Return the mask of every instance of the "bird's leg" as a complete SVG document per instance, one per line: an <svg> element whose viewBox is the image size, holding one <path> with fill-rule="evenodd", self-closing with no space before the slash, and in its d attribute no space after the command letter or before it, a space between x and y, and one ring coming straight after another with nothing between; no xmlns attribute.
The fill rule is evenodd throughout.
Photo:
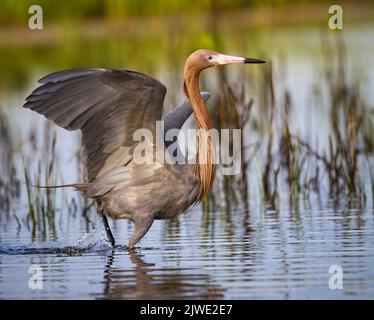
<svg viewBox="0 0 374 320"><path fill-rule="evenodd" d="M128 246L129 249L133 249L134 247L141 239L144 236L151 226L154 220L154 215L152 214L136 214L132 219L132 220L134 224L134 230L129 241Z"/></svg>
<svg viewBox="0 0 374 320"><path fill-rule="evenodd" d="M113 248L115 245L115 240L110 228L107 218L104 213L104 210L100 200L96 200L98 206L97 211L100 216L101 216L104 226L107 236Z"/></svg>
<svg viewBox="0 0 374 320"><path fill-rule="evenodd" d="M110 228L107 218L103 212L104 211L99 211L99 215L100 214L103 221L104 227L108 238L113 248L115 245L115 240Z"/></svg>

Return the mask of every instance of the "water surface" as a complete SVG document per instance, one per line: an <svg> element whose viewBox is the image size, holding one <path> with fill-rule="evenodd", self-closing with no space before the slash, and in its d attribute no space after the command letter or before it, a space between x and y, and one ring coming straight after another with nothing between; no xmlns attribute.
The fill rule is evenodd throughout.
<svg viewBox="0 0 374 320"><path fill-rule="evenodd" d="M325 207L323 211L315 209L296 212L282 210L278 212L263 210L246 214L235 212L228 216L218 212L206 218L197 210L191 210L180 218L179 222L167 223L157 221L135 251L129 253L124 245L128 239L130 227L127 221L117 222L114 230L118 245L113 250L106 240L104 230L99 226L87 233L84 225L59 232L55 241L30 240L30 233L23 229L19 230L15 224L0 229L0 298L87 299L186 299L243 299L358 298L374 298L374 218L372 210L342 210ZM30 290L28 268L33 264L41 266L43 273L43 290ZM329 289L330 275L329 268L334 265L340 266L343 271L343 289Z"/></svg>

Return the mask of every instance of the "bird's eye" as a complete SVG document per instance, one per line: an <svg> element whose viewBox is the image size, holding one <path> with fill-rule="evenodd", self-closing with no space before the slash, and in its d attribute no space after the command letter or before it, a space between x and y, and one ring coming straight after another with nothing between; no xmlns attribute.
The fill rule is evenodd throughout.
<svg viewBox="0 0 374 320"><path fill-rule="evenodd" d="M208 56L207 59L209 61L211 61L213 58L213 56Z"/></svg>

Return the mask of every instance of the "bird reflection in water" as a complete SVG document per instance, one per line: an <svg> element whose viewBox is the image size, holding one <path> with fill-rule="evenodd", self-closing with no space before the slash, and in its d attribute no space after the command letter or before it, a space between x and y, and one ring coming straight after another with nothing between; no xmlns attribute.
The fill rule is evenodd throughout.
<svg viewBox="0 0 374 320"><path fill-rule="evenodd" d="M104 286L103 299L181 299L185 298L214 299L223 299L225 289L216 284L212 284L212 280L208 272L205 273L199 268L160 267L155 263L147 262L143 259L143 255L134 250L128 251L126 247L122 251L119 245L108 254L103 277ZM116 267L116 262L118 266L124 265L123 259L127 260L129 268Z"/></svg>

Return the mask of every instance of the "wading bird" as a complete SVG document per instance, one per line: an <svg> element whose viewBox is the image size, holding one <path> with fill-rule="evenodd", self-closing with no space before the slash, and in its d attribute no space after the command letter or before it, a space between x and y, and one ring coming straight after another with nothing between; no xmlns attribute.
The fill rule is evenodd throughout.
<svg viewBox="0 0 374 320"><path fill-rule="evenodd" d="M98 212L102 217L109 240L114 247L115 242L108 223L106 216L116 219L130 219L134 224L134 229L128 244L130 250L146 234L155 219L165 219L177 217L193 204L199 201L209 190L213 182L215 170L214 160L214 149L209 135L199 135L197 141L197 160L195 164L175 164L159 163L154 157L152 163L138 164L133 158L133 152L139 141L134 141L133 134L139 128L149 129L155 135L155 122L161 120L166 88L162 83L146 75L132 71L96 68L82 68L55 72L39 80L42 85L33 91L26 99L25 107L41 114L58 125L68 130L82 130L82 142L85 152L86 181L63 186L74 187L86 196L96 201ZM210 117L204 102L209 94L200 93L199 84L199 76L201 71L212 66L243 63L264 63L262 60L225 55L209 50L199 50L194 52L187 58L184 68L184 91L188 101L163 116L165 131L169 129L181 129L186 122L192 119L197 129L207 130L211 128ZM155 143L150 142L155 150ZM167 152L164 145L163 150Z"/></svg>

